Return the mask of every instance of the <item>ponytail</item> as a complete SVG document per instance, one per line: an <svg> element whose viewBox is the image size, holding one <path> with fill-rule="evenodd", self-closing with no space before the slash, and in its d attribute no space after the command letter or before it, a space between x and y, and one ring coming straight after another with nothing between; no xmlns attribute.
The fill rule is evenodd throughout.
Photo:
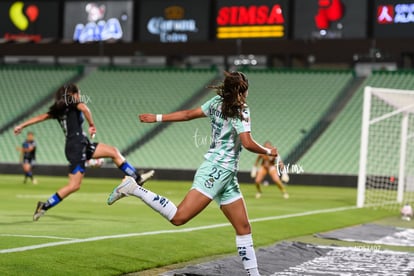
<svg viewBox="0 0 414 276"><path fill-rule="evenodd" d="M242 94L247 91L249 86L247 77L241 72L228 72L224 72L225 77L224 81L220 85L212 86L208 86L208 88L215 89L217 94L223 98L222 107L222 112L225 118L232 118L236 117L242 119L242 112L243 108L246 103L243 99Z"/></svg>

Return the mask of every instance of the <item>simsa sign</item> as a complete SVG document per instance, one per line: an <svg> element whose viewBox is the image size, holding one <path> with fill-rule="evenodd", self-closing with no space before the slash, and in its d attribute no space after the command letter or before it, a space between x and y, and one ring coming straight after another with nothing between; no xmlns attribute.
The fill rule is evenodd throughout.
<svg viewBox="0 0 414 276"><path fill-rule="evenodd" d="M216 39L232 39L267 38L285 38L287 35L287 18L288 10L287 0L254 0L256 1L217 0L216 27Z"/></svg>
<svg viewBox="0 0 414 276"><path fill-rule="evenodd" d="M204 0L199 0L195 2L191 0L178 0L174 1L166 0L140 0L139 17L139 41L146 41L168 43L185 43L191 41L207 41L209 32L209 23L210 1Z"/></svg>
<svg viewBox="0 0 414 276"><path fill-rule="evenodd" d="M374 13L374 37L388 37L392 38L405 37L414 37L414 0L406 1L408 0L377 0L376 3Z"/></svg>

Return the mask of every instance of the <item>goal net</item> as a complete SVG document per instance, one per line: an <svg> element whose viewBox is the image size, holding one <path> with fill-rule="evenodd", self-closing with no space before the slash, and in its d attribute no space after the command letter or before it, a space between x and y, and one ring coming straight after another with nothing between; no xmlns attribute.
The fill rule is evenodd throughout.
<svg viewBox="0 0 414 276"><path fill-rule="evenodd" d="M369 87L365 87L363 106L361 140L357 203L357 207L372 206L384 207L392 209L398 208L407 203L413 206L414 200L414 91Z"/></svg>

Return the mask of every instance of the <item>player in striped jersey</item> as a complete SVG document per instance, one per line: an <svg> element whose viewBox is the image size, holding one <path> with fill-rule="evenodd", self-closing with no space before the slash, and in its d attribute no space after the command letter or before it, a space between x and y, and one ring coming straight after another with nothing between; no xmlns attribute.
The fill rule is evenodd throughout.
<svg viewBox="0 0 414 276"><path fill-rule="evenodd" d="M251 152L273 156L277 156L277 151L275 147L266 148L257 143L251 135L250 114L246 101L248 94L248 79L242 72L225 72L224 81L218 85L208 87L216 90L218 95L213 97L200 107L189 110L184 110L166 114L143 114L139 116L141 122L147 123L162 122L176 122L208 117L211 124L211 143L210 148L204 157L204 161L198 169L195 175L192 187L181 203L177 206L166 198L150 191L137 184L132 178L126 177L122 183L112 191L108 199L108 205L112 204L119 199L131 195L136 196L175 225L183 225L198 214L214 199L220 206L221 210L234 227L236 234L236 245L244 267L248 275L259 275L247 211L243 197L238 184L237 175L239 158L243 147Z"/></svg>

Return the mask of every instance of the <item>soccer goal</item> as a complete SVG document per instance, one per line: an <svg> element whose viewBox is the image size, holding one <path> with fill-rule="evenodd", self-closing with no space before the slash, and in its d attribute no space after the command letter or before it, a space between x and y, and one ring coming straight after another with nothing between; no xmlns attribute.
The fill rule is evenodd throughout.
<svg viewBox="0 0 414 276"><path fill-rule="evenodd" d="M414 90L403 90L369 87L365 87L364 92L362 123L358 184L357 207L372 206L385 207L394 209L408 203L412 205L414 201Z"/></svg>

